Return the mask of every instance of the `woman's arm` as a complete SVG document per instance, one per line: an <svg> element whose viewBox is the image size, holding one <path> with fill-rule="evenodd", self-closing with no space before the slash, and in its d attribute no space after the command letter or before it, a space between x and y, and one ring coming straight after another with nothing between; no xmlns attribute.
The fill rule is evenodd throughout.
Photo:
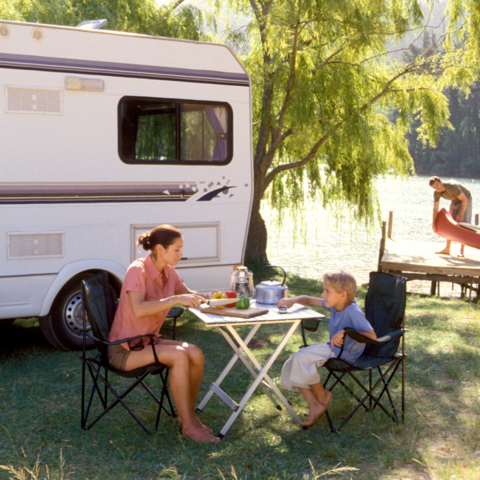
<svg viewBox="0 0 480 480"><path fill-rule="evenodd" d="M135 317L140 318L157 314L161 312L167 311L175 305L179 304L192 307L199 307L201 303L205 301L203 297L195 293L188 293L171 296L164 299L151 301L146 301L144 292L128 291L129 302Z"/></svg>
<svg viewBox="0 0 480 480"><path fill-rule="evenodd" d="M179 295L196 295L201 297L204 299L210 299L213 293L214 292L206 293L200 293L196 291L190 290L184 283L182 288L176 292Z"/></svg>

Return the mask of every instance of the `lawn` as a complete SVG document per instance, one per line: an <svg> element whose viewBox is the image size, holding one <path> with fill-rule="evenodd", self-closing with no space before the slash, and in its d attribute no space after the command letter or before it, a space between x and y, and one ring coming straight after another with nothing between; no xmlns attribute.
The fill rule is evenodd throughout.
<svg viewBox="0 0 480 480"><path fill-rule="evenodd" d="M80 397L81 365L79 352L57 352L43 339L36 319L18 321L8 326L0 325L0 479L294 479L311 480L319 478L386 479L479 479L480 474L480 313L478 305L459 300L449 300L408 295L407 304L407 407L405 425L396 426L384 414L359 412L339 434L331 434L325 419L314 428L302 431L286 411L278 412L263 393L255 394L220 445L194 443L182 437L176 420L165 416L156 435L148 437L124 410L118 407L87 432L80 429ZM206 328L186 312L179 321L178 338L200 345L206 354L206 371L199 398L203 398L209 385L219 373L232 354L219 332ZM224 383L224 389L238 402L252 378L239 364ZM231 411L214 398L201 414L203 420L218 432ZM306 293L319 295L321 283L288 276L289 294ZM264 331L256 353L263 358L269 355L272 345L287 327L279 326ZM134 399L134 405L140 412L141 418L151 426L155 415L154 405L140 392ZM301 344L300 335L295 334L270 372L274 380L278 380L282 363ZM346 413L349 400L341 395L336 395L330 410L337 419ZM302 416L306 411L300 396L287 393L294 407ZM320 327L320 332L309 336L316 341L326 341L326 327ZM365 289L358 291L359 304L363 305Z"/></svg>

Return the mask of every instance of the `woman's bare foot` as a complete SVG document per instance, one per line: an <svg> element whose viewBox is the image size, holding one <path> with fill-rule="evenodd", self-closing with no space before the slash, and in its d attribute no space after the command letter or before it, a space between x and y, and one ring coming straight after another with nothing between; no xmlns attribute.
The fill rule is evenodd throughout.
<svg viewBox="0 0 480 480"><path fill-rule="evenodd" d="M213 435L197 427L187 429L182 427L182 435L194 441L204 443L210 442L213 443L218 443L221 441L220 438Z"/></svg>
<svg viewBox="0 0 480 480"><path fill-rule="evenodd" d="M445 248L446 249L440 250L442 251L435 252L436 254L443 255L450 255L450 250Z"/></svg>
<svg viewBox="0 0 480 480"><path fill-rule="evenodd" d="M301 423L301 425L305 427L311 427L321 419L325 413L331 400L332 400L333 396L332 392L326 391L325 397L322 398L322 402L319 401L312 405L310 407L307 421Z"/></svg>
<svg viewBox="0 0 480 480"><path fill-rule="evenodd" d="M209 427L202 423L198 416L195 414L194 413L195 424L196 422L197 426L206 432L210 434L214 433L213 432L213 430Z"/></svg>

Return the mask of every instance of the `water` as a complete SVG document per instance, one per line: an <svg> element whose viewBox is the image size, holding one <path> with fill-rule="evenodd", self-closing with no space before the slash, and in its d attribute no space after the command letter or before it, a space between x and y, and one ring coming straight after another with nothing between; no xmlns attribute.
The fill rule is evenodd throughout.
<svg viewBox="0 0 480 480"><path fill-rule="evenodd" d="M262 209L262 214L266 222L269 233L267 253L271 264L281 266L287 271L306 278L321 279L323 272L339 269L345 270L354 274L359 285L368 282L368 272L377 270L380 239L381 239L381 225L369 234L363 226L345 224L338 226L332 212L326 211L311 202L306 209L306 216L308 224L305 238L294 238L294 224L287 215L284 220L284 224L280 231L276 226L274 213L266 205ZM393 220L392 239L401 240L438 242L438 250L445 246L445 241L432 232L433 190L428 184L429 177L424 176L410 177L405 180L389 176L378 180L377 185L378 196L383 221L388 221L389 212L393 210ZM475 213L480 213L480 180L457 179L469 189L473 197L473 224ZM430 282L408 281L408 290L427 294L430 290ZM450 203L442 198L439 205L448 209ZM460 245L453 243L451 252L456 254Z"/></svg>

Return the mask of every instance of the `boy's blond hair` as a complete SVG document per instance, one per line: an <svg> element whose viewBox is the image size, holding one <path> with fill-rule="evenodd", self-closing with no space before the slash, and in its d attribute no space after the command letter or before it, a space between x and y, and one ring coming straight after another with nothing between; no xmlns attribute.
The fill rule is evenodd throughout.
<svg viewBox="0 0 480 480"><path fill-rule="evenodd" d="M323 275L323 283L328 282L337 293L347 292L347 300L351 302L354 298L357 290L357 286L355 278L350 273L342 271L337 272L328 272Z"/></svg>

